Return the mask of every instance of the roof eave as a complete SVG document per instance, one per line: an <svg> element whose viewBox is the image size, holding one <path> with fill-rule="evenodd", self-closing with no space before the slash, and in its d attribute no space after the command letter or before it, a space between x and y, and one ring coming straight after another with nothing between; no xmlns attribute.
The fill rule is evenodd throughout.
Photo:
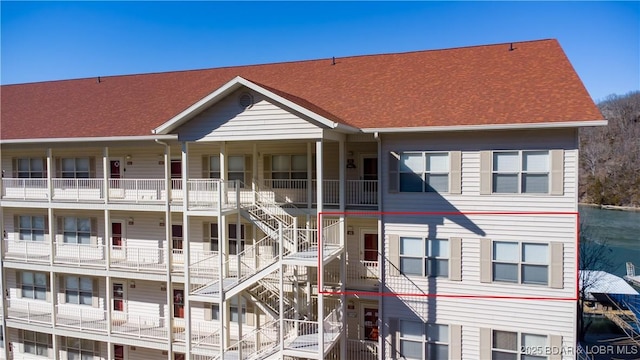
<svg viewBox="0 0 640 360"><path fill-rule="evenodd" d="M161 134L157 135L150 135L128 136L97 137L81 137L59 138L44 138L22 139L8 139L0 140L0 144L22 144L45 143L93 142L109 142L132 141L143 141L147 140L151 141L158 140L177 140L177 135L169 134L168 135Z"/></svg>
<svg viewBox="0 0 640 360"><path fill-rule="evenodd" d="M359 132L359 129L340 123L333 121L289 100L259 85L237 75L236 77L186 109L152 131L155 134L167 134L176 128L200 113L207 108L221 100L230 93L243 86L244 86L265 96L310 118L328 128L344 132Z"/></svg>
<svg viewBox="0 0 640 360"><path fill-rule="evenodd" d="M363 128L361 132L368 133L396 133L419 132L434 132L457 131L497 130L535 129L564 128L590 127L593 126L607 126L608 120L597 119L599 120L575 121L558 122L536 123L489 124L475 125L432 126L412 127L398 127L376 128Z"/></svg>

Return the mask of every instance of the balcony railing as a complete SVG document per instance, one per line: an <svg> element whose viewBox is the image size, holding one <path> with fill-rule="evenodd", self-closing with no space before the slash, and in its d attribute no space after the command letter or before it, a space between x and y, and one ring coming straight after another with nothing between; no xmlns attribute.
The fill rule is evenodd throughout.
<svg viewBox="0 0 640 360"><path fill-rule="evenodd" d="M4 257L5 259L18 260L29 262L40 262L49 263L51 254L49 242L37 241L11 240L4 240L4 248L5 252Z"/></svg>
<svg viewBox="0 0 640 360"><path fill-rule="evenodd" d="M378 360L379 347L377 342L364 340L353 340L349 339L347 342L347 358L353 360Z"/></svg>
<svg viewBox="0 0 640 360"><path fill-rule="evenodd" d="M91 265L105 265L105 250L103 245L99 244L78 244L54 242L54 262L56 263L80 266Z"/></svg>
<svg viewBox="0 0 640 360"><path fill-rule="evenodd" d="M21 200L75 202L105 202L104 179L92 178L88 179L60 178L51 179L52 190L50 192L47 179L2 178L2 198L6 199ZM182 179L172 179L169 194L169 200L180 204L187 194L187 202L190 209L215 209L220 201L223 208L235 206L239 198L241 203L248 203L252 201L251 190L245 190L233 182L223 182L217 179L191 179L187 181L187 190L183 189ZM164 179L108 179L108 198L110 202L136 204L163 204L167 198ZM308 186L312 187L312 203L316 202L317 180L279 179L265 179L263 191L272 194L274 198L280 198L292 203L307 203L309 199ZM377 206L378 180L346 180L346 198L344 203L348 206ZM323 202L327 205L339 205L339 180L323 180Z"/></svg>

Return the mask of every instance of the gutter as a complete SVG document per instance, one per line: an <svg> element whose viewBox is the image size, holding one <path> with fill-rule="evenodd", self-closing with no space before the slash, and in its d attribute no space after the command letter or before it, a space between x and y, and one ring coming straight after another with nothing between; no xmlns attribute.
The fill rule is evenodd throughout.
<svg viewBox="0 0 640 360"><path fill-rule="evenodd" d="M86 137L64 138L46 138L24 139L18 139L0 140L0 144L30 144L53 143L86 142L111 142L126 141L167 140L177 140L177 135L152 135L130 136L100 137Z"/></svg>

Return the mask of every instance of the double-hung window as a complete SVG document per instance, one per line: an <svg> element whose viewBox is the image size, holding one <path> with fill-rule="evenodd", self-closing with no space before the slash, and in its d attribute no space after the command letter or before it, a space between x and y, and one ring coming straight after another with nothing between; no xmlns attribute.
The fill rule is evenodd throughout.
<svg viewBox="0 0 640 360"><path fill-rule="evenodd" d="M548 244L538 243L523 243L515 242L493 241L493 254L492 258L493 266L493 280L497 281L527 284L532 284L547 285L549 280L549 255Z"/></svg>
<svg viewBox="0 0 640 360"><path fill-rule="evenodd" d="M67 353L67 360L93 360L97 354L96 347L96 343L91 340L80 339L67 337L66 340L65 345Z"/></svg>
<svg viewBox="0 0 640 360"><path fill-rule="evenodd" d="M92 231L91 226L91 218L64 217L63 222L63 242L71 244L90 244L91 240L91 235Z"/></svg>
<svg viewBox="0 0 640 360"><path fill-rule="evenodd" d="M271 159L271 171L272 183L269 185L274 188L306 188L307 170L307 155L273 155ZM312 165L312 172L316 167Z"/></svg>
<svg viewBox="0 0 640 360"><path fill-rule="evenodd" d="M237 180L241 182L241 184L245 184L245 159L244 155L235 155L233 156L228 156L227 169L228 180L231 181ZM217 179L221 178L220 156L209 156L209 178Z"/></svg>
<svg viewBox="0 0 640 360"><path fill-rule="evenodd" d="M402 192L449 192L449 154L445 152L405 152L400 155L399 178L399 190Z"/></svg>
<svg viewBox="0 0 640 360"><path fill-rule="evenodd" d="M241 320L244 325L246 322L246 305L244 299L241 300L241 310L239 315L237 298L233 298L230 302L229 308L230 318L231 322L237 323ZM212 304L211 309L212 320L220 320L220 309L219 304Z"/></svg>
<svg viewBox="0 0 640 360"><path fill-rule="evenodd" d="M27 271L21 273L20 277L21 285L20 283L21 295L22 298L26 298L38 300L46 300L47 286L48 283L47 274L43 273L33 272L25 272Z"/></svg>
<svg viewBox="0 0 640 360"><path fill-rule="evenodd" d="M550 171L548 151L494 151L493 156L492 176L493 178L493 193L540 193L544 194L549 193Z"/></svg>
<svg viewBox="0 0 640 360"><path fill-rule="evenodd" d="M227 234L229 239L229 244L228 253L231 255L237 255L238 251L238 241L240 241L240 251L243 251L245 247L245 225L243 224L240 225L240 234L238 234L237 228L237 224L231 222L228 226L228 230ZM212 251L219 251L218 226L217 222L210 225L211 243L211 247L210 247Z"/></svg>
<svg viewBox="0 0 640 360"><path fill-rule="evenodd" d="M44 216L19 216L18 224L19 240L36 241L44 241L45 227L45 220Z"/></svg>
<svg viewBox="0 0 640 360"><path fill-rule="evenodd" d="M433 324L427 324L415 321L400 320L399 325L399 349L401 358L414 360L447 360L449 357L448 345L449 339L449 328L447 325Z"/></svg>
<svg viewBox="0 0 640 360"><path fill-rule="evenodd" d="M445 239L432 239L417 237L400 237L400 272L405 275L429 276L440 277L447 277L449 273L449 242Z"/></svg>
<svg viewBox="0 0 640 360"><path fill-rule="evenodd" d="M45 163L44 159L40 158L20 158L15 160L17 178L45 178L47 174L45 167Z"/></svg>
<svg viewBox="0 0 640 360"><path fill-rule="evenodd" d="M38 332L22 330L22 340L24 348L24 352L27 353L38 356L48 356L48 351L52 346L52 335Z"/></svg>
<svg viewBox="0 0 640 360"><path fill-rule="evenodd" d="M90 178L90 159L87 157L83 157L81 158L61 158L61 172L62 178Z"/></svg>
<svg viewBox="0 0 640 360"><path fill-rule="evenodd" d="M536 360L549 359L544 353L547 347L548 341L547 336L541 335L512 332L493 330L492 335L492 360Z"/></svg>
<svg viewBox="0 0 640 360"><path fill-rule="evenodd" d="M65 299L66 303L76 304L83 305L93 305L93 279L88 277L67 276L65 279Z"/></svg>

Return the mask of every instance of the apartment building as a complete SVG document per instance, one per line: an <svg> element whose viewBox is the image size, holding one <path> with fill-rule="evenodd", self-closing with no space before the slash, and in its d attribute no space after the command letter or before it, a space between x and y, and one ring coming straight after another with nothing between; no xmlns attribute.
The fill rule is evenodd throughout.
<svg viewBox="0 0 640 360"><path fill-rule="evenodd" d="M2 284L2 359L356 359L575 359L576 228L579 127L607 124L555 39L461 48L164 73L102 77L2 86L1 177Z"/></svg>

